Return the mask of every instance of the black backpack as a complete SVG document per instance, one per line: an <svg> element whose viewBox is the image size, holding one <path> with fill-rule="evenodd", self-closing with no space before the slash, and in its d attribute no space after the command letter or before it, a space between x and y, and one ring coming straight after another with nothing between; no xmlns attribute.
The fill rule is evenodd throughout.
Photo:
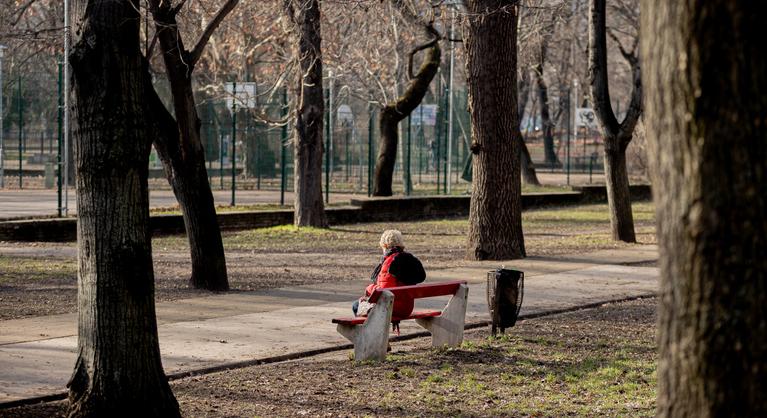
<svg viewBox="0 0 767 418"><path fill-rule="evenodd" d="M389 272L397 278L397 280L405 285L415 285L423 282L426 278L426 274L422 264L418 258L407 252L402 252L397 254L389 267Z"/></svg>

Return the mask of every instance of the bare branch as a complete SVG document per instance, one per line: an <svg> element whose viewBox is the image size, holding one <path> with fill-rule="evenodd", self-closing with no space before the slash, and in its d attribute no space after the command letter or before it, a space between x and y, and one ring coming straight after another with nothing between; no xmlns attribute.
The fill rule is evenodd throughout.
<svg viewBox="0 0 767 418"><path fill-rule="evenodd" d="M430 48L437 44L440 38L433 38L430 42L420 45L416 47L409 53L408 68L408 75L410 79L416 78L413 73L414 57L419 51Z"/></svg>
<svg viewBox="0 0 767 418"><path fill-rule="evenodd" d="M240 0L228 0L209 23L195 46L189 54L189 62L190 66L194 66L201 56L204 49L213 33L229 13L235 8L239 1Z"/></svg>
<svg viewBox="0 0 767 418"><path fill-rule="evenodd" d="M613 32L610 28L606 29L607 34L615 41L622 55L631 65L633 61L638 59L636 55L636 49L638 44L639 36L635 37L633 46L632 46L631 50L627 50L624 46L620 40Z"/></svg>
<svg viewBox="0 0 767 418"><path fill-rule="evenodd" d="M11 27L15 27L19 22L22 18L29 7L37 1L38 0L30 0L23 4L22 4L16 12L17 14L16 18L11 22Z"/></svg>
<svg viewBox="0 0 767 418"><path fill-rule="evenodd" d="M146 55L146 59L150 61L153 54L154 48L157 43L158 39L158 33L156 30L149 45L147 48Z"/></svg>

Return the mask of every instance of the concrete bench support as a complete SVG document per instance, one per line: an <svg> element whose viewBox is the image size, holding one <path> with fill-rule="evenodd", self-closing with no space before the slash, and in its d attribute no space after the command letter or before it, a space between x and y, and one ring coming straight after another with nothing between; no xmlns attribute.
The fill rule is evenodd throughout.
<svg viewBox="0 0 767 418"><path fill-rule="evenodd" d="M465 321L465 316L467 307L468 287L466 284L462 284L450 300L440 316L429 318L422 318L416 319L416 322L432 334L432 347L438 347L446 346L455 347L460 346L463 340Z"/></svg>
<svg viewBox="0 0 767 418"><path fill-rule="evenodd" d="M353 343L356 361L374 360L381 361L385 360L388 345L389 331L392 316L394 295L390 292L384 291L373 308L369 313L367 319L364 324L358 325L353 325L337 324L337 331Z"/></svg>

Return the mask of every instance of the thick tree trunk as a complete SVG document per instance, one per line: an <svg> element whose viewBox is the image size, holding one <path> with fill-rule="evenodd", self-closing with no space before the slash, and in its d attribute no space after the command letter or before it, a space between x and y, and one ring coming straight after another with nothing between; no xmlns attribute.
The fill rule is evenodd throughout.
<svg viewBox="0 0 767 418"><path fill-rule="evenodd" d="M519 128L518 112L508 110L517 108L516 61L517 11L516 2L497 0L469 0L467 4L468 11L467 68L469 84L469 99L472 122L473 186L470 208L467 256L471 259L508 259L525 257L521 218L520 149L521 139L516 135Z"/></svg>
<svg viewBox="0 0 767 418"><path fill-rule="evenodd" d="M658 226L661 274L659 321L658 417L767 417L767 284L767 103L767 57L765 51L767 3L741 0L699 0L683 2L644 0L642 4L642 55L648 90L646 122Z"/></svg>
<svg viewBox="0 0 767 418"><path fill-rule="evenodd" d="M605 0L591 0L590 6L589 35L589 69L592 98L604 139L605 155L605 171L612 235L614 239L626 242L636 242L631 207L625 152L632 138L633 132L642 110L642 91L640 66L634 50L627 52L621 46L621 52L632 68L633 86L630 103L624 120L619 123L613 111L610 99L608 79L606 30L606 9Z"/></svg>
<svg viewBox="0 0 767 418"><path fill-rule="evenodd" d="M374 188L373 196L392 196L392 183L394 167L396 160L399 136L398 129L398 124L408 116L421 102L428 90L430 83L438 72L441 58L441 50L436 39L429 48L427 55L418 72L408 85L404 93L394 102L386 105L382 110L379 117L380 143L375 169Z"/></svg>
<svg viewBox="0 0 767 418"><path fill-rule="evenodd" d="M325 214L322 193L323 119L325 109L323 96L321 40L321 16L319 0L291 0L287 5L287 11L293 21L297 33L299 69L296 103L296 142L294 160L294 188L295 192L294 211L294 225L299 226L327 227L327 219Z"/></svg>
<svg viewBox="0 0 767 418"><path fill-rule="evenodd" d="M606 186L610 215L612 234L612 239L627 242L636 242L631 204L631 198L627 170L625 149L616 149L605 147L604 154L604 160L606 176ZM610 142L627 143L628 141L614 140Z"/></svg>
<svg viewBox="0 0 767 418"><path fill-rule="evenodd" d="M191 255L192 271L190 282L195 288L220 291L229 289L224 249L212 194L205 165L205 155L200 133L200 121L198 116L193 92L191 75L194 65L188 57L170 2L152 1L152 11L173 100L175 119L162 109L154 108L155 116L168 126L163 131L169 134L156 136L155 146L182 212ZM176 134L171 133L173 128L177 130Z"/></svg>
<svg viewBox="0 0 767 418"><path fill-rule="evenodd" d="M171 151L173 145L169 144L167 148L162 146L155 146L164 165L166 173L182 212L187 236L189 242L192 268L190 282L193 287L214 291L227 291L229 287L224 249L213 198L208 179L203 154L195 155L187 154L188 158L178 156L178 149Z"/></svg>
<svg viewBox="0 0 767 418"><path fill-rule="evenodd" d="M78 355L73 374L69 382L70 417L124 416L165 417L180 416L179 407L170 389L161 364L154 303L154 285L148 203L148 160L151 144L150 123L143 86L150 76L139 49L139 1L82 0L73 4L74 42L71 56L73 109L78 215Z"/></svg>

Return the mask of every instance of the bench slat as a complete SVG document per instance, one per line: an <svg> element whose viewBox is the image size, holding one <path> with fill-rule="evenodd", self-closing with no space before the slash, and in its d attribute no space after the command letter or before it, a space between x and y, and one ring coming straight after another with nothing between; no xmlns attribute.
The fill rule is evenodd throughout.
<svg viewBox="0 0 767 418"><path fill-rule="evenodd" d="M432 317L437 317L441 315L441 311L429 310L425 311L415 311L409 316L405 318L401 318L393 317L391 322L395 322L405 320L425 318ZM332 323L347 325L358 325L362 324L366 321L367 317L347 317L345 318L338 318L332 319Z"/></svg>
<svg viewBox="0 0 767 418"><path fill-rule="evenodd" d="M455 294L461 284L466 284L466 281L450 281L431 284L421 284L409 286L405 286L382 289L376 289L370 297L369 300L370 303L375 303L383 290L389 291L393 293L395 301L398 295L406 294L413 299L451 295Z"/></svg>

